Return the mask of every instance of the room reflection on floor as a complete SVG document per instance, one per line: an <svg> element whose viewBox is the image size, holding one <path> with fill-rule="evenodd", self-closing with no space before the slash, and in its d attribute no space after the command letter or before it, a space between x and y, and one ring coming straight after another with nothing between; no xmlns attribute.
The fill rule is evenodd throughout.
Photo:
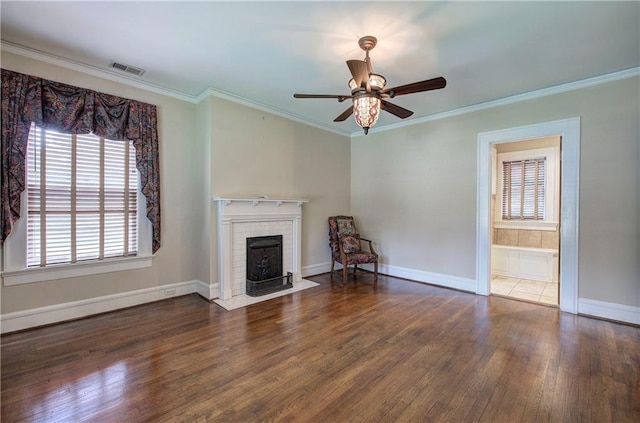
<svg viewBox="0 0 640 423"><path fill-rule="evenodd" d="M72 372L67 376L67 382L49 392L43 392L43 399L34 406L34 415L45 416L57 421L72 421L77 414L99 419L101 414L124 401L124 392L128 375L127 364L122 360L108 367L78 378L73 378ZM60 404L67 404L61 412Z"/></svg>
<svg viewBox="0 0 640 423"><path fill-rule="evenodd" d="M497 275L491 275L491 293L529 301L534 301L546 304L558 305L558 283L550 283L525 279L521 279Z"/></svg>

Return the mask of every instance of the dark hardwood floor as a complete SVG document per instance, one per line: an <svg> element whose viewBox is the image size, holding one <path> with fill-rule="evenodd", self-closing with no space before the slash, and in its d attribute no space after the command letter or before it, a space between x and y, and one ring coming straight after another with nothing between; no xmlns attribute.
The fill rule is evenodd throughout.
<svg viewBox="0 0 640 423"><path fill-rule="evenodd" d="M484 297L382 276L375 288L369 275L360 276L357 285L331 285L327 274L309 278L321 284L317 287L229 312L193 294L84 319L1 336L1 422L201 422L205 421L386 422L640 422L640 328L562 313L558 309L496 297Z"/></svg>

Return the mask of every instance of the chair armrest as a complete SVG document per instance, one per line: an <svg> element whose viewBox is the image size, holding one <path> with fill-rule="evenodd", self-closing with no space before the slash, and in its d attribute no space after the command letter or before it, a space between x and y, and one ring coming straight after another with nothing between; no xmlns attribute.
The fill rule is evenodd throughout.
<svg viewBox="0 0 640 423"><path fill-rule="evenodd" d="M374 249L373 245L373 241L364 238L360 238L361 241L365 241L368 242L369 246L369 249L371 253L377 256L379 255L377 253Z"/></svg>

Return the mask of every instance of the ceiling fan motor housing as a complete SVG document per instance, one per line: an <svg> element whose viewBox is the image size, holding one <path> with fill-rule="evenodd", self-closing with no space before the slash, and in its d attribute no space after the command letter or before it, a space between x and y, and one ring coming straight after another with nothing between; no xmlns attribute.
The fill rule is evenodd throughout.
<svg viewBox="0 0 640 423"><path fill-rule="evenodd" d="M377 38L373 36L365 36L361 38L360 38L358 43L361 49L367 52L371 50L376 46L377 42Z"/></svg>

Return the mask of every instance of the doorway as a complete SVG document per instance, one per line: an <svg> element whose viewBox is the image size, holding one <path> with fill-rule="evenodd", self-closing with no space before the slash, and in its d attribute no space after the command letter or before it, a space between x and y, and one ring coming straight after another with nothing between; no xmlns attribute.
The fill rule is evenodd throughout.
<svg viewBox="0 0 640 423"><path fill-rule="evenodd" d="M491 263L490 294L556 306L559 298L559 238L560 183L560 166L561 136L555 136L491 144L491 168L490 257Z"/></svg>
<svg viewBox="0 0 640 423"><path fill-rule="evenodd" d="M559 306L561 310L571 313L577 313L578 292L578 204L580 117L482 133L478 135L477 214L476 277L477 285L476 292L481 295L490 295L491 263L491 191L491 151L493 146L498 144L547 137L561 137L562 141L560 179L561 190L559 216L559 237L560 241L559 256L559 271L561 283L559 291Z"/></svg>

